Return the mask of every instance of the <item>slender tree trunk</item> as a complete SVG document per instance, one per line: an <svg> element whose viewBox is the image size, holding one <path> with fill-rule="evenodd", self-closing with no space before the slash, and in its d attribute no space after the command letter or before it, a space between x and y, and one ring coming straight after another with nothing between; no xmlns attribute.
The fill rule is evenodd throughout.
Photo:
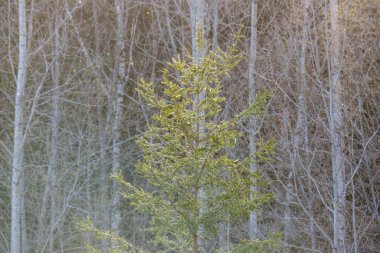
<svg viewBox="0 0 380 253"><path fill-rule="evenodd" d="M293 164L291 168L289 168L289 172L287 180L286 204L285 206L284 227L284 238L288 243L291 239L293 231L293 223L292 225L293 213L291 207L292 202L293 204L293 197L292 195L294 191L294 184L293 186L294 180L294 175ZM295 157L291 157L292 161Z"/></svg>
<svg viewBox="0 0 380 253"><path fill-rule="evenodd" d="M192 56L196 64L201 64L200 63L206 52L204 48L200 48L198 44L197 37L197 33L200 32L203 40L204 36L204 23L206 11L206 4L204 0L188 0L188 3L190 11L190 22L192 34L191 33L192 45ZM197 251L204 249L204 239L205 229L203 224L199 224L197 234ZM205 210L204 203L205 194L205 190L202 186L199 190L198 198L199 200L199 220L201 220L204 214ZM199 109L198 107L204 99L205 95L204 91L198 95L194 97L195 105L193 109L199 112L199 115L196 115L201 119L203 119L204 111ZM204 120L200 120L195 127L199 128L199 139L201 139L205 132L205 124ZM203 145L201 142L199 145Z"/></svg>
<svg viewBox="0 0 380 253"><path fill-rule="evenodd" d="M194 233L192 236L192 253L198 253L198 237L197 233Z"/></svg>
<svg viewBox="0 0 380 253"><path fill-rule="evenodd" d="M60 49L60 38L59 29L60 25L59 12L60 5L59 0L56 0L55 7L54 36L52 48L54 48L53 53L52 76L53 84L51 101L53 110L51 120L51 138L48 146L50 151L46 182L39 216L38 217L37 242L37 249L42 249L44 244L45 228L53 229L56 217L58 213L56 203L56 190L57 178L56 171L58 156L59 120L60 122L60 65L59 61ZM49 251L54 252L54 233L51 234L49 241ZM47 214L50 214L49 224L45 224ZM48 206L49 200L50 198L50 209Z"/></svg>
<svg viewBox="0 0 380 253"><path fill-rule="evenodd" d="M51 125L51 132L50 159L48 168L48 172L51 189L50 190L50 198L51 202L50 213L51 216L50 221L50 229L54 229L54 225L56 221L58 213L57 206L57 171L58 149L59 130L60 114L60 64L59 60L60 48L60 36L59 32L60 22L60 17L59 13L60 5L60 1L56 0L56 9L54 31L54 60L52 72L53 86L53 95L52 99L53 109L53 113ZM49 247L49 251L53 253L54 249L55 231L50 238Z"/></svg>
<svg viewBox="0 0 380 253"><path fill-rule="evenodd" d="M292 225L293 214L291 206L294 201L293 195L294 193L294 183L295 161L295 155L292 149L291 150L291 145L290 141L292 137L289 129L291 128L290 117L288 108L284 108L282 113L283 115L283 125L281 131L283 136L285 140L284 142L284 146L290 158L290 165L288 169L288 172L286 184L285 202L284 223L284 235L285 241L289 242L292 236L293 230L293 223Z"/></svg>
<svg viewBox="0 0 380 253"><path fill-rule="evenodd" d="M121 135L120 131L121 127L122 108L126 75L125 69L126 67L125 63L126 59L125 44L125 20L126 2L121 0L115 0L117 27L116 56L115 57L116 60L115 69L117 73L115 77L116 85L116 91L114 105L114 119L112 129L113 133L112 163L112 173L116 174L120 172L121 148L120 150ZM120 203L120 190L117 182L113 181L112 188L113 192L112 199L112 218L111 227L114 232L120 233L121 216Z"/></svg>
<svg viewBox="0 0 380 253"><path fill-rule="evenodd" d="M227 218L226 220L219 223L218 228L218 238L219 250L222 252L230 252L231 247L230 242L230 227L229 214L227 214ZM218 18L219 0L214 0L212 3L212 50L216 50L218 47ZM231 156L233 155L231 151L231 150L226 151L229 152Z"/></svg>
<svg viewBox="0 0 380 253"><path fill-rule="evenodd" d="M18 5L19 9L19 57L17 79L16 89L15 106L14 131L13 142L12 180L11 185L12 189L11 204L11 253L20 253L21 233L20 227L21 217L21 208L23 192L22 191L23 187L22 183L23 183L22 177L24 176L23 167L24 148L23 137L23 125L24 121L23 116L23 100L26 81L27 61L27 46L26 42L27 38L26 25L26 21L25 0L20 0Z"/></svg>
<svg viewBox="0 0 380 253"><path fill-rule="evenodd" d="M230 226L229 215L227 215L227 221L225 221L219 224L219 250L224 253L228 253L231 251L230 232Z"/></svg>
<svg viewBox="0 0 380 253"><path fill-rule="evenodd" d="M100 66L100 56L101 58L100 45L101 41L98 14L99 16L97 1L92 1L93 18L95 38L95 72L97 87L97 118L98 128L99 150L100 158L98 163L100 174L100 192L99 215L101 216L100 220L102 229L106 230L110 229L109 190L109 178L108 180L109 173L108 158L106 150L109 145L108 141L108 131L110 123L112 103L111 102L111 97L108 90L103 87L100 69L97 67ZM106 239L102 239L102 253L107 253L109 250L109 241ZM105 95L107 98L105 122L103 122L102 110L103 106L102 99Z"/></svg>
<svg viewBox="0 0 380 253"><path fill-rule="evenodd" d="M212 6L212 20L213 18L212 27L212 50L216 50L218 46L218 17L219 1L221 0L214 0Z"/></svg>
<svg viewBox="0 0 380 253"><path fill-rule="evenodd" d="M306 56L308 24L308 10L309 0L304 0L303 10L302 33L299 67L299 77L300 88L298 89L297 102L297 112L296 125L292 135L292 144L293 148L289 150L290 154L291 166L288 176L287 188L288 190L286 196L287 201L285 213L285 240L290 241L293 237L294 231L292 219L294 215L291 207L291 203L294 202L293 192L295 188L295 181L296 173L302 166L307 167L308 177L308 187L309 195L307 201L308 210L309 214L312 214L311 205L312 207L311 190L312 190L310 168L308 156L308 135L307 112L307 106L305 94L307 89L306 72ZM313 216L311 215L309 223L310 235L313 250L315 248L314 225Z"/></svg>
<svg viewBox="0 0 380 253"><path fill-rule="evenodd" d="M315 231L313 210L312 187L312 180L310 160L310 152L308 130L307 118L307 114L308 106L307 108L306 98L305 94L307 89L306 66L306 62L307 54L306 56L307 46L308 22L309 17L308 8L311 0L304 0L303 12L302 33L301 51L300 60L301 89L299 91L298 98L298 102L297 127L299 124L300 128L296 130L298 131L303 132L303 142L304 156L303 163L306 164L308 181L307 186L308 189L307 204L308 211L310 215L309 220L309 234L311 242L311 248L313 252L316 250L316 246ZM299 148L296 145L295 148Z"/></svg>
<svg viewBox="0 0 380 253"><path fill-rule="evenodd" d="M197 38L197 33L199 29L202 34L202 38L204 38L205 25L204 23L206 12L206 4L204 0L188 0L188 4L190 9L190 21L191 29L192 35L191 33L192 49L192 56L197 64L199 64L202 58L205 54L204 49L198 47Z"/></svg>
<svg viewBox="0 0 380 253"><path fill-rule="evenodd" d="M313 252L317 250L316 236L315 231L315 221L314 210L313 191L312 172L311 167L312 169L312 162L310 156L311 156L308 131L307 122L305 122L306 124L306 128L304 131L304 142L305 158L305 162L307 170L307 178L308 176L307 185L308 189L307 202L307 208L309 215L309 233L311 244L311 248Z"/></svg>
<svg viewBox="0 0 380 253"><path fill-rule="evenodd" d="M27 253L28 251L27 230L26 232L27 225L26 218L25 199L25 179L23 176L21 179L23 181L21 184L23 187L22 191L23 195L21 201L21 248L22 248L21 252L23 253Z"/></svg>
<svg viewBox="0 0 380 253"><path fill-rule="evenodd" d="M108 141L108 136L107 132L110 124L111 110L112 104L108 94L107 101L107 112L106 119L103 125L102 107L103 107L101 100L101 89L98 85L97 104L98 132L99 138L99 149L100 157L99 161L100 177L100 196L101 196L99 209L101 217L102 229L106 230L110 229L110 225L109 194L109 166L107 162L109 158L106 151L109 145ZM108 253L108 245L109 243L107 239L102 239L102 253Z"/></svg>
<svg viewBox="0 0 380 253"><path fill-rule="evenodd" d="M230 219L230 215L228 211L226 214L226 219L219 223L218 232L218 240L219 250L223 253L229 253L231 250L231 234L230 232L231 228ZM232 149L228 148L226 152L228 156L234 158L232 159L236 159L236 155L233 151Z"/></svg>
<svg viewBox="0 0 380 253"><path fill-rule="evenodd" d="M345 184L345 170L343 146L344 145L342 132L343 128L343 116L341 104L342 87L340 77L340 66L341 62L340 47L340 35L338 15L338 0L330 0L330 24L331 28L330 55L330 89L329 93L330 99L330 112L329 114L331 139L332 145L331 152L333 179L333 219L334 241L334 253L345 253L346 251L345 239L346 235L346 222L345 211L346 207L345 198L346 193Z"/></svg>
<svg viewBox="0 0 380 253"><path fill-rule="evenodd" d="M249 104L251 105L256 102L256 86L255 73L254 75L256 61L257 51L257 0L252 0L251 7L251 35L249 60L248 69L248 76ZM255 156L256 150L256 116L252 114L249 118L248 139L249 139L249 152L250 156ZM257 213L253 211L249 215L249 236L251 240L257 239L259 232L257 220ZM257 173L257 164L253 162L250 165L250 169L253 173ZM253 200L254 193L257 189L251 185L250 200Z"/></svg>

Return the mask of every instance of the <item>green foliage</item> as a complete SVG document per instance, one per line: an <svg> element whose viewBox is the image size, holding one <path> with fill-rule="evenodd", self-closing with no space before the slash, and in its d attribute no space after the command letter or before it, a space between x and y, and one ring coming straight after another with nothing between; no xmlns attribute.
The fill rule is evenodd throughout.
<svg viewBox="0 0 380 253"><path fill-rule="evenodd" d="M141 80L138 90L155 113L146 133L137 141L145 155L137 165L136 170L147 182L149 186L145 189L140 189L125 181L121 175L114 175L114 179L125 187L124 196L130 200L137 210L148 213L152 216L150 231L154 236L154 243L164 248L166 252L192 252L191 244L197 236L197 231L201 225L210 234L215 232L218 223L226 220L227 213L232 220L241 217L258 208L270 199L270 195L257 192L253 193L254 199L249 200L248 196L253 186L258 186L262 180L258 173L253 173L249 168L250 162L263 162L273 150L273 142L262 142L256 155L242 160L234 159L227 155L226 149L235 147L237 138L242 134L236 127L239 121L252 114L261 114L263 105L271 94L265 93L257 98L257 103L229 120L218 120L225 98L220 96L222 79L236 66L240 58L234 45L225 52L220 50L212 51L197 63L189 54L186 60L174 59L163 72L163 80L159 86L161 93L155 89L152 83ZM203 42L199 41L200 50L206 46Z"/></svg>
<svg viewBox="0 0 380 253"><path fill-rule="evenodd" d="M132 253L147 253L142 249L136 247L119 236L115 233L111 231L103 230L96 228L92 222L88 217L86 220L81 220L76 222L76 226L79 230L91 233L95 236L96 239L106 239L110 241L112 245L113 245L109 251L109 253L123 253L127 252ZM100 253L101 251L95 248L88 244L86 246L86 252L91 253Z"/></svg>
<svg viewBox="0 0 380 253"><path fill-rule="evenodd" d="M278 232L279 233L274 233L270 235L268 240L261 240L243 241L232 250L231 253L253 253L251 252L259 253L263 253L272 252L270 251L274 249L272 248L278 248L280 239L282 237L282 233Z"/></svg>

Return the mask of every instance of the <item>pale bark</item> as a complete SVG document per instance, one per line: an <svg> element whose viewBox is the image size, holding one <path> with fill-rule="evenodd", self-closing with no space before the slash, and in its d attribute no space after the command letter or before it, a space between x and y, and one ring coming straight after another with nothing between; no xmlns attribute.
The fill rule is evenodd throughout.
<svg viewBox="0 0 380 253"><path fill-rule="evenodd" d="M11 253L20 253L21 233L20 227L21 219L21 208L23 193L22 191L23 187L23 181L22 177L24 176L23 165L24 152L23 133L24 132L23 125L24 121L23 114L24 91L26 82L27 60L27 47L26 40L27 42L26 21L25 0L20 0L18 5L19 9L18 17L19 19L19 57L17 79L16 87L15 108L14 128L13 145L12 177L11 188L12 186L11 209Z"/></svg>
<svg viewBox="0 0 380 253"><path fill-rule="evenodd" d="M204 23L206 12L206 4L204 0L188 0L188 3L190 11L190 18L192 49L192 56L196 64L200 64L200 63L206 52L204 48L200 48L197 39L197 33L200 32L203 40L204 36ZM202 251L204 247L204 237L205 229L203 224L199 224L197 230L197 234L193 238L193 253L197 253L199 250ZM204 202L205 194L205 189L201 186L197 194L197 198L199 199L199 206L198 215L200 221L205 212ZM205 98L205 94L203 90L200 93L194 97L194 107L193 109L199 112L198 117L202 119L204 115L204 111L197 108ZM195 127L199 128L199 139L201 139L205 132L205 124L204 120L200 120ZM201 142L200 145L204 145Z"/></svg>
<svg viewBox="0 0 380 253"><path fill-rule="evenodd" d="M112 173L116 174L120 172L121 164L121 153L120 149L121 135L120 131L121 127L122 108L124 93L124 89L126 80L125 63L126 59L125 46L125 21L126 1L115 0L117 29L116 48L116 53L115 57L116 61L115 68L116 73L115 77L116 87L116 91L114 105L114 117L112 129L113 133L112 140ZM117 182L113 180L112 189L112 207L111 228L115 233L120 233L121 216L120 203L120 188Z"/></svg>
<svg viewBox="0 0 380 253"><path fill-rule="evenodd" d="M293 204L293 197L292 195L294 191L294 174L293 165L291 169L290 167L287 179L286 203L285 205L284 226L284 237L287 242L291 239L293 231L293 223L292 225L293 213L291 207L292 202ZM295 157L291 157L292 160Z"/></svg>
<svg viewBox="0 0 380 253"><path fill-rule="evenodd" d="M295 215L294 215L291 207L294 200L295 183L301 168L306 166L308 177L308 186L309 196L307 196L307 200L308 212L311 216L309 222L310 236L313 250L315 246L314 226L311 207L312 205L312 200L310 197L310 193L312 189L311 184L311 178L309 161L308 156L308 135L307 112L307 106L305 94L307 89L306 72L306 58L308 23L308 10L309 0L304 0L303 8L302 31L301 46L299 62L299 87L297 97L297 111L296 124L292 136L292 149L289 148L291 167L289 170L288 176L285 211L284 224L284 236L286 241L290 242L294 237L295 232L292 221Z"/></svg>
<svg viewBox="0 0 380 253"><path fill-rule="evenodd" d="M281 130L281 134L284 138L284 142L283 144L286 151L289 156L290 161L290 165L288 169L287 179L286 184L285 203L284 222L284 237L287 242L291 239L293 231L293 222L292 224L293 214L291 206L294 202L294 185L295 163L295 159L294 153L291 148L291 144L288 140L292 137L290 131L291 126L290 119L290 114L288 109L284 108L282 111L283 124Z"/></svg>
<svg viewBox="0 0 380 253"><path fill-rule="evenodd" d="M315 227L314 222L312 190L312 182L309 140L307 117L308 117L307 112L308 109L306 101L306 96L305 94L308 88L307 86L306 69L307 48L307 44L308 40L307 37L309 28L308 27L308 23L309 15L308 11L310 0L304 0L303 12L302 33L301 49L300 62L301 87L298 96L298 100L297 127L299 126L300 128L296 130L300 135L303 130L303 141L304 157L303 162L307 170L307 178L308 176L307 185L308 192L307 199L307 205L308 211L310 215L309 220L309 234L311 243L311 247L312 251L316 251ZM299 148L296 145L295 148Z"/></svg>
<svg viewBox="0 0 380 253"><path fill-rule="evenodd" d="M219 239L219 248L220 252L227 253L228 253L231 251L230 232L231 228L229 220L229 218L226 219L228 220L219 224Z"/></svg>
<svg viewBox="0 0 380 253"><path fill-rule="evenodd" d="M251 7L251 27L250 50L248 68L248 82L249 100L249 104L252 105L256 102L256 91L255 68L257 53L257 0L252 0ZM256 116L252 114L249 118L248 132L249 148L249 152L250 156L254 157L256 152L256 131L257 127L256 120L257 122ZM258 239L259 231L257 219L257 212L253 211L250 212L248 229L250 240ZM257 173L257 164L254 162L250 164L250 169L253 173ZM254 192L258 190L252 185L250 191L250 200L253 201Z"/></svg>
<svg viewBox="0 0 380 253"><path fill-rule="evenodd" d="M214 0L212 3L212 20L213 18L212 25L212 50L216 50L218 47L218 15L219 1L221 0Z"/></svg>
<svg viewBox="0 0 380 253"><path fill-rule="evenodd" d="M343 149L344 145L342 132L343 128L343 116L341 103L342 87L340 76L340 66L341 62L340 45L340 31L338 15L338 0L330 0L330 32L331 36L330 47L330 88L329 92L330 100L329 117L331 140L331 152L333 181L333 219L334 241L333 253L345 253L346 251L345 239L346 235L346 221L345 212L346 206L345 199L346 195L345 182L345 158Z"/></svg>
<svg viewBox="0 0 380 253"><path fill-rule="evenodd" d="M188 0L188 3L190 11L190 20L191 32L192 52L192 56L197 64L199 64L201 60L205 53L203 48L200 49L198 46L197 39L197 33L199 29L202 34L202 38L204 38L205 30L205 24L204 24L206 12L206 4L204 0Z"/></svg>
<svg viewBox="0 0 380 253"><path fill-rule="evenodd" d="M308 176L307 184L308 194L306 197L307 212L309 216L309 234L313 251L316 247L315 236L314 219L312 207L313 203L312 196L312 187L311 168L309 156L310 151L308 136L307 110L308 110L305 94L308 88L307 86L306 69L307 50L308 18L308 12L309 0L303 0L303 6L302 33L299 63L299 87L297 97L297 113L295 129L292 134L292 144L293 148L289 150L290 154L291 166L288 176L287 188L288 188L286 196L287 202L285 209L285 223L284 230L285 240L290 241L293 237L295 233L292 220L294 216L291 205L294 201L294 197L295 183L301 168L306 168L307 178ZM299 186L303 189L303 185Z"/></svg>
<svg viewBox="0 0 380 253"><path fill-rule="evenodd" d="M21 178L22 182L21 185L23 186L22 193L23 191L23 195L21 201L21 224L20 222L21 228L21 251L22 253L26 253L28 252L28 248L27 231L26 211L25 206L25 178L23 177Z"/></svg>
<svg viewBox="0 0 380 253"><path fill-rule="evenodd" d="M231 232L230 234L231 226L229 216L227 212L227 217L225 221L220 222L218 226L218 242L219 250L222 252L227 252L227 253L231 251ZM212 3L212 50L217 50L218 46L218 14L219 4L220 0L214 0ZM231 150L226 150L229 154L229 156L233 156L235 154L232 154Z"/></svg>

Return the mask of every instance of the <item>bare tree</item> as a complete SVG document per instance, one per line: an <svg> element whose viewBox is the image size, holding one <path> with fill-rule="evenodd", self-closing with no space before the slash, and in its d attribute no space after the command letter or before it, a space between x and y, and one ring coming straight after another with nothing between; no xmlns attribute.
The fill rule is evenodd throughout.
<svg viewBox="0 0 380 253"><path fill-rule="evenodd" d="M342 96L341 71L342 57L341 59L340 34L340 29L338 13L338 0L330 0L330 32L331 36L330 47L330 70L329 83L330 87L329 94L330 103L329 114L329 124L331 135L331 152L333 181L333 218L334 240L334 253L346 253L346 217L345 213L346 209L345 196L346 198L345 175L345 162L343 134L342 132L343 128Z"/></svg>
<svg viewBox="0 0 380 253"><path fill-rule="evenodd" d="M251 4L251 27L250 49L248 69L248 82L249 100L249 104L255 104L256 100L256 90L255 69L257 50L257 1L253 0ZM254 156L256 152L256 128L257 130L256 121L256 116L252 114L249 118L249 132L248 136L249 142L249 152L250 156ZM257 214L255 211L251 211L249 219L249 235L251 240L257 239L259 234L258 222ZM253 173L257 172L257 163L251 163L250 168ZM251 201L254 197L252 196L257 189L252 186L251 189L250 197Z"/></svg>
<svg viewBox="0 0 380 253"><path fill-rule="evenodd" d="M27 42L26 19L25 0L19 0L18 4L19 12L18 16L19 18L19 57L16 90L15 107L14 130L13 156L12 171L12 181L11 185L12 189L12 202L11 204L12 208L11 215L12 213L11 226L11 252L16 253L20 253L21 245L21 231L20 227L21 217L21 206L23 194L22 190L24 189L23 182L24 171L23 170L24 146L24 122L23 113L24 93L26 81L27 63Z"/></svg>
<svg viewBox="0 0 380 253"><path fill-rule="evenodd" d="M308 89L307 84L306 62L307 56L308 31L309 21L309 15L308 11L310 2L310 0L303 0L303 10L302 33L301 47L300 58L300 87L298 97L298 107L297 120L295 132L296 135L302 134L302 146L304 155L301 160L302 163L300 167L306 168L307 180L307 189L308 193L307 197L307 206L309 222L309 232L311 243L311 250L314 252L316 248L315 230L313 210L312 186L311 163L310 155L311 153L309 143L309 131L307 117L309 117L307 104L306 97L306 93ZM300 147L295 143L294 148L298 151ZM295 142L299 138L294 138Z"/></svg>

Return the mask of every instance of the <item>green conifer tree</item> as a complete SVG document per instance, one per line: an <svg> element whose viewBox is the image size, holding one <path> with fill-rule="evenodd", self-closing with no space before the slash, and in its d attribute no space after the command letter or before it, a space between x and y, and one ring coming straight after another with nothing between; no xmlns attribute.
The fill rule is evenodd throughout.
<svg viewBox="0 0 380 253"><path fill-rule="evenodd" d="M224 52L220 50L210 51L206 57L196 64L189 54L186 60L174 59L163 72L163 81L155 88L152 83L141 80L138 91L152 108L154 114L147 130L138 142L144 154L143 159L137 164L137 172L147 181L148 187L143 190L127 182L120 176L115 177L125 188L124 196L132 201L133 205L140 211L151 214L151 232L154 236L154 242L166 252L190 252L197 253L204 250L197 247L199 225L211 234L216 230L218 222L224 221L228 215L230 219L239 218L257 208L271 197L267 194L257 192L253 201L248 200L250 186L257 185L261 181L259 175L250 171L248 164L254 160L258 162L265 160L272 151L273 143L264 143L255 156L240 160L227 156L226 149L235 147L237 139L242 133L237 130L237 123L245 117L253 113L259 114L268 97L267 93L259 97L254 105L229 120L219 120L224 99L221 95L221 81L241 58L234 45ZM200 49L208 46L199 39L198 44ZM201 95L203 99L195 99ZM208 238L202 238L206 243ZM199 195L202 188L202 196Z"/></svg>

